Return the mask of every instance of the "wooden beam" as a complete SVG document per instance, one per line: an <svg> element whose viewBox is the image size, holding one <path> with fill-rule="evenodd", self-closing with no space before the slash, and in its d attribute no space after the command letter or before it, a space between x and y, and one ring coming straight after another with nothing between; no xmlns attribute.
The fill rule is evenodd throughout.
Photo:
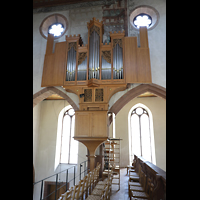
<svg viewBox="0 0 200 200"><path fill-rule="evenodd" d="M54 39L54 35L52 34L48 34L47 42L46 47L46 55L48 55L52 54L53 50Z"/></svg>
<svg viewBox="0 0 200 200"><path fill-rule="evenodd" d="M140 47L143 48L149 48L148 42L148 38L147 27L145 26L143 26L139 28L140 38Z"/></svg>

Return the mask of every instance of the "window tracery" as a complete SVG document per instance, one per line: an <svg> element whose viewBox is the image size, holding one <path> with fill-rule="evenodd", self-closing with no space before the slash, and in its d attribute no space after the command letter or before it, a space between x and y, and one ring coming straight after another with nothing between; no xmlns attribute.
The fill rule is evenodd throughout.
<svg viewBox="0 0 200 200"><path fill-rule="evenodd" d="M132 111L130 116L131 134L131 152L135 154L141 156L147 160L151 162L153 161L152 156L152 141L150 127L150 123L149 114L146 109L143 108L138 106Z"/></svg>

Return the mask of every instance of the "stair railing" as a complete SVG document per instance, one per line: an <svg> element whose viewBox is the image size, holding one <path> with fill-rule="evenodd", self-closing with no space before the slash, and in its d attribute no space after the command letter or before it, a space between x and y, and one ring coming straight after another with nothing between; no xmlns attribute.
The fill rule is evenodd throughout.
<svg viewBox="0 0 200 200"><path fill-rule="evenodd" d="M37 185L37 184L41 183L40 192L40 198L37 200L43 200L45 199L54 193L55 193L55 200L58 198L57 195L57 191L61 188L65 186L66 186L66 191L67 191L69 186L68 185L72 180L75 187L75 179L79 176L80 180L81 178L81 174L84 173L84 177L90 170L88 168L88 160L87 160L85 161L84 161L79 164L80 168L80 175L79 173L76 177L76 171L77 165L74 165L53 175L52 175L34 183L33 182L33 186ZM44 185L44 181L55 176L56 180L55 185L55 190L49 194L44 197L43 197L44 192L43 191ZM66 172L66 176L65 178L66 182L59 187L58 188L58 183L60 183L58 179L59 174L63 173ZM72 169L73 171L73 178L69 180L69 170ZM82 167L84 166L84 168L82 171Z"/></svg>

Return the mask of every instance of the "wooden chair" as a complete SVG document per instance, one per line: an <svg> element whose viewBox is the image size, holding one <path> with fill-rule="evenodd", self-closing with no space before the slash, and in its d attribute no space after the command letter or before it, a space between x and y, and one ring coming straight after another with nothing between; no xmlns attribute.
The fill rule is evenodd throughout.
<svg viewBox="0 0 200 200"><path fill-rule="evenodd" d="M86 176L82 179L84 180L80 180L81 184L79 194L79 199L81 196L81 200L83 200L84 190L87 176L86 178Z"/></svg>
<svg viewBox="0 0 200 200"><path fill-rule="evenodd" d="M101 189L101 190L105 188L105 186L109 184L111 181L111 176L110 174L109 178L108 178L103 181L99 181L95 187L95 189Z"/></svg>
<svg viewBox="0 0 200 200"><path fill-rule="evenodd" d="M104 197L103 200L110 200L110 184L106 185L106 186L103 192L104 193L103 196Z"/></svg>
<svg viewBox="0 0 200 200"><path fill-rule="evenodd" d="M143 186L142 183L142 177L144 176L144 172L142 171L141 170L139 178L139 182L131 182L129 181L128 185L129 193L129 197L131 197L131 191L135 191L144 192L145 191ZM138 184L135 184L136 183Z"/></svg>
<svg viewBox="0 0 200 200"><path fill-rule="evenodd" d="M135 172L130 172L129 170L129 181L132 181L139 182L139 174Z"/></svg>
<svg viewBox="0 0 200 200"><path fill-rule="evenodd" d="M79 183L80 184L75 185L74 188L72 199L73 200L78 200L80 198L83 200L83 191L84 183L85 179L84 180L80 180Z"/></svg>
<svg viewBox="0 0 200 200"><path fill-rule="evenodd" d="M72 200L76 199L77 195L78 196L80 189L79 185L80 186L79 184L78 184L74 186L73 191Z"/></svg>
<svg viewBox="0 0 200 200"><path fill-rule="evenodd" d="M107 199L108 200L110 200L111 193L112 187L112 181L113 177L111 176L109 177L108 186L108 191L105 195Z"/></svg>
<svg viewBox="0 0 200 200"><path fill-rule="evenodd" d="M105 185L109 179L110 179L112 183L113 176L114 175L110 173L108 176L109 177L103 180L104 181L100 181L96 184L99 185Z"/></svg>
<svg viewBox="0 0 200 200"><path fill-rule="evenodd" d="M104 200L104 191L101 192L103 193L99 196L95 195L88 195L88 197L84 200Z"/></svg>
<svg viewBox="0 0 200 200"><path fill-rule="evenodd" d="M90 173L86 175L86 179L84 188L83 192L83 196L85 196L85 200L87 198L89 191L89 186L90 176L91 174Z"/></svg>
<svg viewBox="0 0 200 200"><path fill-rule="evenodd" d="M103 189L99 189L95 187L92 192L91 194L93 195L100 196L102 195L102 191L104 191L107 186L107 184L105 185L103 185Z"/></svg>
<svg viewBox="0 0 200 200"><path fill-rule="evenodd" d="M91 192L94 188L96 183L94 176L95 178L95 168L92 172L91 170L91 178L90 182L91 186Z"/></svg>
<svg viewBox="0 0 200 200"><path fill-rule="evenodd" d="M94 183L96 186L96 184L99 180L99 173L101 164L100 164L95 168L94 173Z"/></svg>
<svg viewBox="0 0 200 200"><path fill-rule="evenodd" d="M138 173L134 172L129 172L129 181L132 182L132 181L135 182L139 182L140 173L141 171L141 165L139 165L139 172Z"/></svg>
<svg viewBox="0 0 200 200"><path fill-rule="evenodd" d="M127 175L128 175L130 170L131 170L135 171L134 166L128 165L126 166L127 170Z"/></svg>
<svg viewBox="0 0 200 200"><path fill-rule="evenodd" d="M144 174L142 174L142 186L144 189L144 191L143 192L137 191L133 191L132 189L131 194L130 200L131 200L131 196L132 197L139 199L148 199L150 200L151 198L152 193L151 195L152 188L150 187L152 186L150 182L147 181L147 176Z"/></svg>
<svg viewBox="0 0 200 200"><path fill-rule="evenodd" d="M94 195L92 194L93 190L95 187L99 179L99 172L101 164L97 164L97 167L89 173L90 175L88 180L88 184L89 194L86 199L87 200L103 200L104 198L104 190L100 190L100 191L99 195Z"/></svg>
<svg viewBox="0 0 200 200"><path fill-rule="evenodd" d="M95 188L92 193L94 195L98 195L102 192L99 191L104 191L104 199L106 200L110 200L111 190L112 182L112 178L113 178L111 174L110 174L107 180L104 184L100 183L102 184L97 184L95 187Z"/></svg>
<svg viewBox="0 0 200 200"><path fill-rule="evenodd" d="M71 200L72 196L73 187L71 187L68 191L63 194L61 194L61 197L57 200Z"/></svg>
<svg viewBox="0 0 200 200"><path fill-rule="evenodd" d="M147 178L148 182L149 192L149 199L153 199L154 195L154 191L155 187L150 178Z"/></svg>

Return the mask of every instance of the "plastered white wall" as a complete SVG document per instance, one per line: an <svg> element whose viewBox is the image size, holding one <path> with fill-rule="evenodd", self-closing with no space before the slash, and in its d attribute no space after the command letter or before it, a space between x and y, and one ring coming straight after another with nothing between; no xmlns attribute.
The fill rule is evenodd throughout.
<svg viewBox="0 0 200 200"><path fill-rule="evenodd" d="M55 173L54 167L55 161L56 146L57 134L57 130L58 116L61 110L69 104L67 101L59 100L47 100L49 101L45 101L41 102L40 119L40 123L38 133L39 131L37 150L37 156L35 164L35 172L36 174L35 181L38 181L51 175ZM87 151L85 146L79 142L78 163L79 163L86 160L86 155Z"/></svg>
<svg viewBox="0 0 200 200"><path fill-rule="evenodd" d="M35 170L35 182L36 182L54 174L66 169L71 166L63 164L55 169L54 170L55 162L56 145L57 135L57 129L58 117L61 110L70 104L64 100L49 100L47 101L43 101L34 107L33 112L33 162ZM87 148L83 144L79 142L78 149L79 147L78 156L78 165L76 171L76 176L79 172L79 163L80 163L86 160ZM34 191L34 195L33 199L35 200L39 199L40 191L40 183L35 186ZM73 168L69 172L69 180L73 179ZM63 173L59 178L65 183L66 177ZM46 180L47 181L56 181L55 176ZM76 184L79 180L79 177L76 178Z"/></svg>

